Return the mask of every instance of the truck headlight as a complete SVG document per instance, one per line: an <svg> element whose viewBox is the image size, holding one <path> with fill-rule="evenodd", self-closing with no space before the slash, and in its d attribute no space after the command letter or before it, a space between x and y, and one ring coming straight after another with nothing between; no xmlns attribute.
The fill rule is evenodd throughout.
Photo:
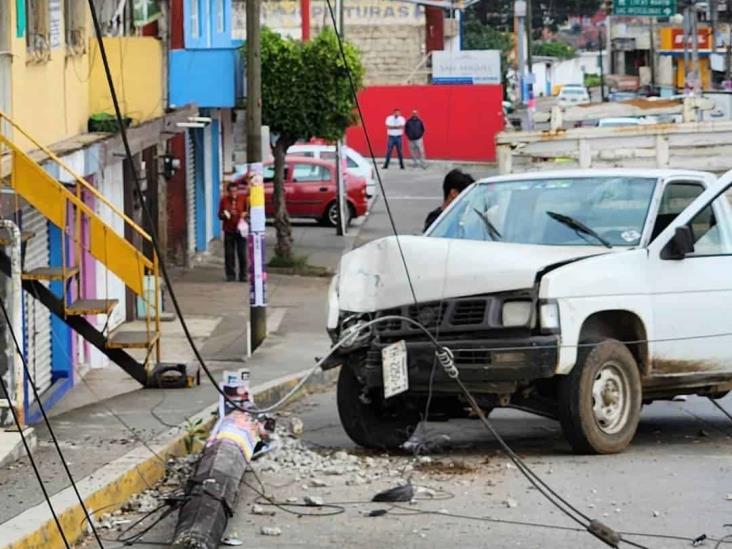
<svg viewBox="0 0 732 549"><path fill-rule="evenodd" d="M557 302L548 302L540 305L540 325L542 330L551 331L558 331L560 327L560 323L559 308Z"/></svg>
<svg viewBox="0 0 732 549"><path fill-rule="evenodd" d="M520 301L510 301L504 302L502 312L502 322L504 327L515 327L527 325L531 319L532 311L532 302L527 300Z"/></svg>
<svg viewBox="0 0 732 549"><path fill-rule="evenodd" d="M334 331L338 328L339 316L340 313L339 308L338 287L339 275L335 275L331 281L328 292L327 311L327 324L326 326L328 331Z"/></svg>

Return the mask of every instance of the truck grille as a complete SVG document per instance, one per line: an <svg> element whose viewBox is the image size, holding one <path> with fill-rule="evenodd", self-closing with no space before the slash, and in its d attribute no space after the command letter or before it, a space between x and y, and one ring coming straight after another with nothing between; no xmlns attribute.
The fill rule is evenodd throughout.
<svg viewBox="0 0 732 549"><path fill-rule="evenodd" d="M490 332L512 330L502 326L501 309L505 301L520 299L534 299L534 289L507 292L482 296L473 296L461 298L454 298L415 305L407 305L376 312L376 318L394 315L407 317L421 324L441 338L447 336L462 338L477 332ZM374 325L375 333L386 340L405 338L412 339L423 339L424 337L419 327L399 319L392 319Z"/></svg>
<svg viewBox="0 0 732 549"><path fill-rule="evenodd" d="M460 326L482 324L485 318L485 314L487 309L487 303L485 299L477 299L473 300L457 301L453 310L451 321L453 325Z"/></svg>

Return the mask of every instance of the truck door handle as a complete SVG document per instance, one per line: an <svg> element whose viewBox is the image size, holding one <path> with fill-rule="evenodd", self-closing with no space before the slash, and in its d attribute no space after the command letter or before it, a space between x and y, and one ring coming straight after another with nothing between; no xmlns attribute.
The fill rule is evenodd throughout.
<svg viewBox="0 0 732 549"><path fill-rule="evenodd" d="M321 192L327 192L327 187L320 187L319 190Z"/></svg>

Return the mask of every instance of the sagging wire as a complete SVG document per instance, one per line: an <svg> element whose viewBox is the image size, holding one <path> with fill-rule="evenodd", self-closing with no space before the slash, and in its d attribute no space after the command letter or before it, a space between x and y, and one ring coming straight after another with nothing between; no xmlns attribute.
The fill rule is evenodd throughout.
<svg viewBox="0 0 732 549"><path fill-rule="evenodd" d="M100 548L105 549L102 541L91 518L90 514L82 497L62 451L54 430L46 413L41 397L31 373L24 353L6 307L4 299L0 298L0 306L7 329L11 335L16 352L21 360L25 377L31 389L60 461L85 516L90 521L90 528L95 539ZM33 468L41 486L45 498L50 508L66 547L70 546L61 526L39 472L33 459L24 435L15 410L12 404L10 407ZM7 395L5 384L3 379L3 391Z"/></svg>
<svg viewBox="0 0 732 549"><path fill-rule="evenodd" d="M414 301L418 302L403 249L401 243L399 235L387 196L381 175L376 160L366 121L358 98L358 93L354 82L353 77L344 48L343 42L331 0L326 0L331 20L334 27L341 57L344 64L344 69L348 79L352 95L364 132L367 145L384 203L391 227L394 234L411 293Z"/></svg>

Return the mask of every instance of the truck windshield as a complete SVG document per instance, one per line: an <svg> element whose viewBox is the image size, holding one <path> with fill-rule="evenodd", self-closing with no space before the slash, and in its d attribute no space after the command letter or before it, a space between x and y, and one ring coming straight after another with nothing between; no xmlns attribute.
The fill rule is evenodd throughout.
<svg viewBox="0 0 732 549"><path fill-rule="evenodd" d="M605 245L627 247L639 244L657 180L653 178L623 177L532 179L514 181L477 183L461 195L448 213L433 226L427 235L433 237L496 241L531 244L592 246Z"/></svg>

